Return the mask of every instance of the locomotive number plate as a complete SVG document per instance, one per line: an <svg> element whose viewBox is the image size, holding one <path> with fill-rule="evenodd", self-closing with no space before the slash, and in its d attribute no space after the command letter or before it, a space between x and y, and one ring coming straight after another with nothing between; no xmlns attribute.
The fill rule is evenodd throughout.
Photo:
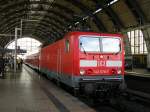
<svg viewBox="0 0 150 112"><path fill-rule="evenodd" d="M98 66L106 66L106 61L99 61L98 64Z"/></svg>

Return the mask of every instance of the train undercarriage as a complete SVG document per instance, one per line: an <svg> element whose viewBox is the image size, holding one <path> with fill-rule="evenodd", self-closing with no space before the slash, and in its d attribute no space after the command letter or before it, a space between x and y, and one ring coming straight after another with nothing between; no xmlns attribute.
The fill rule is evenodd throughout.
<svg viewBox="0 0 150 112"><path fill-rule="evenodd" d="M95 80L91 81L80 81L79 86L80 84L79 88L75 88L74 91L75 94L80 93L78 94L83 94L89 97L94 97L104 99L108 99L112 97L114 97L120 94L125 91L127 87L124 81L125 80L109 81L104 80L98 81L94 81Z"/></svg>

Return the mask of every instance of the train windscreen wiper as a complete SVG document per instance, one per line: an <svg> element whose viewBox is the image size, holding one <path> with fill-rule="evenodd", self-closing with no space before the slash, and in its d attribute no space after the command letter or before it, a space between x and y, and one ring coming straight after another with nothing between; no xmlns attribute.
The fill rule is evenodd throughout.
<svg viewBox="0 0 150 112"><path fill-rule="evenodd" d="M119 51L115 53L115 55L119 54L121 50L121 44L119 44Z"/></svg>
<svg viewBox="0 0 150 112"><path fill-rule="evenodd" d="M81 48L82 47L84 54L86 54L87 56L87 54L84 48L82 43L80 43Z"/></svg>

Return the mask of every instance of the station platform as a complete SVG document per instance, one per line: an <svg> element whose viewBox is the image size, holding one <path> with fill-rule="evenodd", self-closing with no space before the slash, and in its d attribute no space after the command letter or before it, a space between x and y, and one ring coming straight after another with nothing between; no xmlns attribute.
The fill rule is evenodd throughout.
<svg viewBox="0 0 150 112"><path fill-rule="evenodd" d="M137 68L133 68L135 69L130 70L132 69L126 70L125 71L125 75L131 75L141 77L145 77L150 78L150 71L146 70L148 69Z"/></svg>
<svg viewBox="0 0 150 112"><path fill-rule="evenodd" d="M4 79L0 79L0 112L95 112L95 110L94 110L76 98L59 87L58 87L47 79L43 77L42 77L28 67L24 65L22 69L16 73L10 72L7 73Z"/></svg>

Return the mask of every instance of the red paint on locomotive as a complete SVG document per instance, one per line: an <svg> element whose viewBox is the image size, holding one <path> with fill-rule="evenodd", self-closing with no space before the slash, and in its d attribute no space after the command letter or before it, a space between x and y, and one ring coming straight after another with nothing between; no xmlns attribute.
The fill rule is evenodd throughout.
<svg viewBox="0 0 150 112"><path fill-rule="evenodd" d="M35 54L28 60L27 58L26 62L31 65L34 66L46 74L50 77L54 78L64 83L69 86L76 88L79 88L81 83L90 83L92 82L97 83L105 81L106 82L113 82L111 81L120 82L117 84L121 84L124 80L124 53L123 36L119 34L96 33L91 32L70 32L62 39L56 42L41 49L40 53ZM86 41L88 42L90 46L86 45ZM109 41L114 43L109 44ZM95 51L92 51L94 47ZM35 58L35 57L39 57L40 58ZM106 47L111 47L109 48ZM113 52L110 51L112 50Z"/></svg>

